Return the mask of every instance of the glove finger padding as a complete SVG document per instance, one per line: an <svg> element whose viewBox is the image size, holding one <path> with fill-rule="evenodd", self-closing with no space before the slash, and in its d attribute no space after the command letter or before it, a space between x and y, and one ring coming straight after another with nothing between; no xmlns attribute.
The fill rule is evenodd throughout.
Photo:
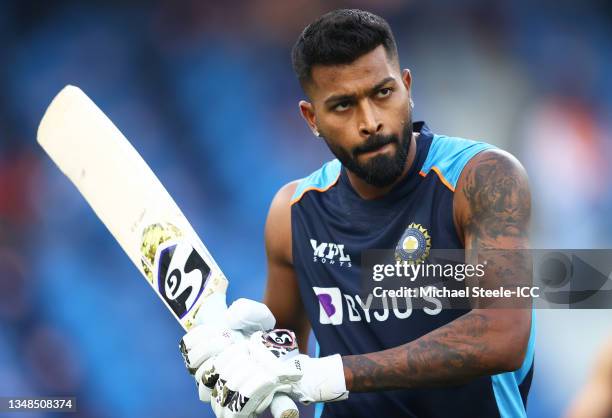
<svg viewBox="0 0 612 418"><path fill-rule="evenodd" d="M216 375L211 375L211 372L205 373L209 369L209 365L205 362L202 366L198 368L194 375L198 390L199 399L204 402L210 402L211 398L211 392L218 378L218 374L215 373L217 371L213 370L211 371ZM214 359L210 359L206 362L212 363Z"/></svg>
<svg viewBox="0 0 612 418"><path fill-rule="evenodd" d="M247 299L238 299L228 308L223 311L222 317L214 321L205 321L200 317L199 324L186 333L180 342L180 348L187 368L192 375L206 360L219 353L232 344L243 340L245 335L248 336L254 332L274 328L275 318L265 304Z"/></svg>
<svg viewBox="0 0 612 418"><path fill-rule="evenodd" d="M186 366L192 375L202 365L204 361L219 353L233 343L244 340L244 338L239 332L226 328L215 325L200 325L191 329L182 339L180 343L181 352L185 361Z"/></svg>
<svg viewBox="0 0 612 418"><path fill-rule="evenodd" d="M264 331L274 328L275 322L275 318L269 309L265 304L248 299L240 298L232 303L225 313L225 317L228 327L234 330L239 330L248 336L257 331Z"/></svg>
<svg viewBox="0 0 612 418"><path fill-rule="evenodd" d="M224 416L232 416L239 414L247 413L247 411L243 411L244 406L249 399L238 391L239 385L246 377L243 373L246 369L242 365L236 362L225 363L226 360L223 359L217 363L219 375L212 393L213 398L212 401L213 410L218 413Z"/></svg>
<svg viewBox="0 0 612 418"><path fill-rule="evenodd" d="M246 344L239 344L223 352L207 365L207 374L212 375L218 374L211 394L212 396L211 402L213 410L217 417L249 417L268 408L272 400L277 380L275 376L271 375L259 364L255 362L250 358Z"/></svg>
<svg viewBox="0 0 612 418"><path fill-rule="evenodd" d="M252 363L244 367L238 366L233 372L228 374L228 378L225 384L232 398L228 400L227 407L234 412L239 412L246 415L255 413L257 409L265 410L269 405L271 401L271 396L267 403L265 402L271 393L272 395L276 387L276 380L274 376L268 374L267 371L257 364Z"/></svg>
<svg viewBox="0 0 612 418"><path fill-rule="evenodd" d="M302 373L299 367L299 363L296 363L291 359L298 354L297 346L293 332L286 330L273 330L267 333L255 332L249 339L249 352L254 360L260 363L276 377L279 383L288 383L297 381L302 377Z"/></svg>

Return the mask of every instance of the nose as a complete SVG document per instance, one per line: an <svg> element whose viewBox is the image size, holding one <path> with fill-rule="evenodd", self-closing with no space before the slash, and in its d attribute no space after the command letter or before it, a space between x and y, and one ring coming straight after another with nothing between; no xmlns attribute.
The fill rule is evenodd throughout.
<svg viewBox="0 0 612 418"><path fill-rule="evenodd" d="M382 129L383 125L378 119L376 112L372 105L367 100L362 103L360 107L359 118L359 124L358 128L361 135L365 137L369 137L371 135L379 133Z"/></svg>

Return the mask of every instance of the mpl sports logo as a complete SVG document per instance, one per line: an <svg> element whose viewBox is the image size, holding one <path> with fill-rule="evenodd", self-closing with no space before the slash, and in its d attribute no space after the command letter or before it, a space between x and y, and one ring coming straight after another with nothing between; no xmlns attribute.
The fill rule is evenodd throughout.
<svg viewBox="0 0 612 418"><path fill-rule="evenodd" d="M358 295L343 294L339 288L335 287L313 287L313 290L316 295L319 302L319 319L321 324L326 325L341 325L345 322L359 322L363 321L370 323L375 321L380 322L384 322L391 316L401 319L409 318L412 314L413 310L411 299L407 298L400 304L397 298L382 298L382 305L383 309L372 309L373 295L369 294L365 300ZM422 297L430 305L423 308L424 312L429 315L438 315L442 310L442 304L439 299L432 297Z"/></svg>
<svg viewBox="0 0 612 418"><path fill-rule="evenodd" d="M343 244L320 242L314 239L309 239L313 250L313 261L324 264L337 265L341 267L352 267L350 255L346 253Z"/></svg>

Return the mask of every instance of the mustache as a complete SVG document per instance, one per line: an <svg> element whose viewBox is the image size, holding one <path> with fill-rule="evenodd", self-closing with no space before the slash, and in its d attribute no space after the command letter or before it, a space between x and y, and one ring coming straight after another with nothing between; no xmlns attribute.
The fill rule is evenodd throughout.
<svg viewBox="0 0 612 418"><path fill-rule="evenodd" d="M372 135L367 139L365 143L353 149L353 154L355 157L361 154L369 152L374 151L388 144L393 143L399 143L399 140L396 135Z"/></svg>

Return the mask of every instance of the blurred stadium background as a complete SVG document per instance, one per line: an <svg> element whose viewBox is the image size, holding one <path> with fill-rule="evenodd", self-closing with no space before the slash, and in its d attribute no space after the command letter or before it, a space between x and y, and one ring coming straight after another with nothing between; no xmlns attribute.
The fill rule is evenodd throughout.
<svg viewBox="0 0 612 418"><path fill-rule="evenodd" d="M0 1L0 349L0 395L77 395L80 417L211 417L208 407L201 405L176 347L182 333L71 184L56 169L35 143L36 126L51 98L67 83L79 85L96 101L140 151L181 206L232 281L230 297L262 298L265 270L262 231L269 201L281 184L309 173L331 156L322 143L313 138L298 114L297 101L303 96L290 67L290 48L303 27L322 12L339 7L365 8L386 17L396 33L402 65L412 69L416 120L425 119L436 132L487 140L516 154L527 167L531 179L535 205L534 248L612 248L611 130L612 126L612 3L604 1L401 1L256 0L252 1L36 1ZM559 417L584 379L597 346L612 332L612 311L547 311L539 311L536 371L529 404L530 417Z"/></svg>

